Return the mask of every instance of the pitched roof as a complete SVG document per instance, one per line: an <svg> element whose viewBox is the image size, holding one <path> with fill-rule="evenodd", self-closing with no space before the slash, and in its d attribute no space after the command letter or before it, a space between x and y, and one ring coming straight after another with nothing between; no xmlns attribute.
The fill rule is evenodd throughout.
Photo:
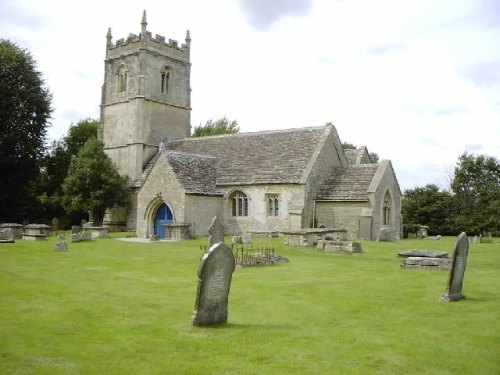
<svg viewBox="0 0 500 375"><path fill-rule="evenodd" d="M166 150L191 154L195 154L215 157L218 161L217 174L217 185L243 185L285 183L296 184L301 182L318 144L328 133L328 127L303 128L249 133L241 133L226 135L175 140L168 140L164 146Z"/></svg>
<svg viewBox="0 0 500 375"><path fill-rule="evenodd" d="M353 149L344 149L344 151L348 164L354 165L355 164L365 164L370 163L370 157L366 149L364 146L359 148Z"/></svg>
<svg viewBox="0 0 500 375"><path fill-rule="evenodd" d="M364 201L368 200L367 191L371 183L378 168L378 164L357 164L355 165L348 165L347 168L335 168L326 180L321 187L316 199L319 200L331 200Z"/></svg>
<svg viewBox="0 0 500 375"><path fill-rule="evenodd" d="M176 152L165 151L164 154L182 186L187 193L209 195L221 195L222 193L217 191L216 187L217 165L217 161L214 157Z"/></svg>

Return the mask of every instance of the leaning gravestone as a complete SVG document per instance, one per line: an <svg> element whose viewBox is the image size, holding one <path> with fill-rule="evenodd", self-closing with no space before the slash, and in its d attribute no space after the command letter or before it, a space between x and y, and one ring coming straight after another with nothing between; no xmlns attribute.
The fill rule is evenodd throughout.
<svg viewBox="0 0 500 375"><path fill-rule="evenodd" d="M202 258L198 271L198 284L194 311L192 321L193 326L208 326L226 323L228 316L228 299L232 275L235 268L235 258L230 248L223 243L219 242L211 247L207 253Z"/></svg>
<svg viewBox="0 0 500 375"><path fill-rule="evenodd" d="M210 248L214 245L220 242L224 243L224 229L222 224L218 218L219 217L215 216L212 221L212 223L208 230L211 235L209 238L208 247Z"/></svg>
<svg viewBox="0 0 500 375"><path fill-rule="evenodd" d="M15 242L15 238L14 231L11 229L13 228L3 228L1 229L0 230L0 243L13 243Z"/></svg>
<svg viewBox="0 0 500 375"><path fill-rule="evenodd" d="M457 301L465 298L465 296L462 292L463 282L469 247L469 241L466 233L462 232L458 238L453 251L452 262L448 277L448 283L446 291L446 294L441 297L441 300L446 301Z"/></svg>

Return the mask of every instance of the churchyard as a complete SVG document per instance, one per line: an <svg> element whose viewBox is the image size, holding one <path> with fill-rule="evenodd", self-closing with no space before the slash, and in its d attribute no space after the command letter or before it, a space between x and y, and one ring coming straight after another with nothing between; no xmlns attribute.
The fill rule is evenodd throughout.
<svg viewBox="0 0 500 375"><path fill-rule="evenodd" d="M447 302L440 300L447 288L448 272L444 270L403 269L397 253L409 249L452 252L457 237L444 237L439 240L410 239L391 242L361 241L363 253L329 253L310 247L285 246L282 238L253 237L254 246L271 247L290 262L262 267L235 267L230 285L227 324L210 327L193 326L192 317L197 291L200 248L207 244L208 237L176 242L129 242L118 240L125 233L113 233L108 237L73 243L67 239L68 251L54 251L59 238L52 236L43 241L18 240L0 245L0 374L377 374L499 374L500 368L500 242L470 244L463 287L466 298L457 302ZM231 244L231 238L226 237L226 244Z"/></svg>

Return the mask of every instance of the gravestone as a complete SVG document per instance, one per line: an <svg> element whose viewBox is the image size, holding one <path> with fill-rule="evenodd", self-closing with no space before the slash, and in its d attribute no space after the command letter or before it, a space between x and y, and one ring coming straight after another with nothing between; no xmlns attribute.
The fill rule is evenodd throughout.
<svg viewBox="0 0 500 375"><path fill-rule="evenodd" d="M222 224L218 218L219 217L215 216L212 221L212 223L208 230L210 234L208 246L210 248L214 245L220 242L224 243L224 229Z"/></svg>
<svg viewBox="0 0 500 375"><path fill-rule="evenodd" d="M208 252L203 255L198 271L198 282L195 306L192 319L193 326L208 326L226 323L228 316L228 299L232 275L235 268L235 258L230 248L223 243L219 242L211 247Z"/></svg>
<svg viewBox="0 0 500 375"><path fill-rule="evenodd" d="M15 238L14 231L11 229L13 228L3 228L1 229L0 230L0 243L13 243L15 242Z"/></svg>
<svg viewBox="0 0 500 375"><path fill-rule="evenodd" d="M57 242L55 246L55 251L62 252L67 252L68 250L68 246L66 242L65 241L65 236L63 235L58 235L57 240Z"/></svg>
<svg viewBox="0 0 500 375"><path fill-rule="evenodd" d="M440 299L444 301L458 301L465 298L465 296L462 292L463 282L469 247L469 241L466 233L462 232L458 238L453 251L451 266L448 277L448 282L446 292Z"/></svg>
<svg viewBox="0 0 500 375"><path fill-rule="evenodd" d="M86 225L84 224L87 224L87 220L86 219L82 219L80 223L80 225L82 228Z"/></svg>
<svg viewBox="0 0 500 375"><path fill-rule="evenodd" d="M252 237L251 233L245 232L242 236L242 240L243 244L252 244Z"/></svg>
<svg viewBox="0 0 500 375"><path fill-rule="evenodd" d="M53 233L58 234L59 228L59 219L56 217L54 217L51 222L52 226L51 229Z"/></svg>
<svg viewBox="0 0 500 375"><path fill-rule="evenodd" d="M241 244L243 243L242 238L241 236L233 236L232 239L232 244L234 245Z"/></svg>

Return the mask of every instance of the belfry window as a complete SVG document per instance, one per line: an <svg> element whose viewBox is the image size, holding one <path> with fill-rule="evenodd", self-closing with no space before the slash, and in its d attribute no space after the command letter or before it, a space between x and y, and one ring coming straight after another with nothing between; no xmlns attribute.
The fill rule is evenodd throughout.
<svg viewBox="0 0 500 375"><path fill-rule="evenodd" d="M384 199L383 208L383 217L382 219L383 225L389 225L390 223L391 207L390 196L388 192L385 195Z"/></svg>
<svg viewBox="0 0 500 375"><path fill-rule="evenodd" d="M170 81L171 73L169 69L167 68L166 68L162 70L161 75L161 93L166 94L169 92Z"/></svg>
<svg viewBox="0 0 500 375"><path fill-rule="evenodd" d="M278 194L266 194L267 210L268 217L269 216L279 216L279 199Z"/></svg>
<svg viewBox="0 0 500 375"><path fill-rule="evenodd" d="M118 71L117 75L118 81L118 93L126 92L127 88L127 71L125 67L126 66L121 66Z"/></svg>
<svg viewBox="0 0 500 375"><path fill-rule="evenodd" d="M248 216L248 199L245 193L244 193L240 191L236 191L231 194L231 195L229 199L231 209L231 213L233 217L237 217Z"/></svg>

